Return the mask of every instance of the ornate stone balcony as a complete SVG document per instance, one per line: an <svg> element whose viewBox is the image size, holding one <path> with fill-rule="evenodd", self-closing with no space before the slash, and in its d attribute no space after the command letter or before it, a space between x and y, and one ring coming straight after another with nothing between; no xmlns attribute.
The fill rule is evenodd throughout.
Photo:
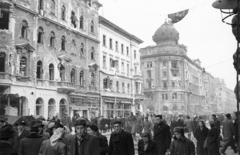
<svg viewBox="0 0 240 155"><path fill-rule="evenodd" d="M57 87L57 91L61 93L66 92L64 93L70 92L74 92L76 89L74 83L66 82L60 81L62 82L58 82L57 85L58 89Z"/></svg>

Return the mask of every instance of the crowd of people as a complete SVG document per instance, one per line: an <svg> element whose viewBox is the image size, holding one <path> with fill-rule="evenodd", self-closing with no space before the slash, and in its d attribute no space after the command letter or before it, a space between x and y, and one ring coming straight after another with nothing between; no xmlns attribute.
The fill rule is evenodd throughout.
<svg viewBox="0 0 240 155"><path fill-rule="evenodd" d="M0 117L0 155L134 155L137 153L140 155L216 155L224 154L229 145L236 154L238 150L236 146L238 143L238 124L236 118L237 114L233 115L229 114L223 115L200 116L180 115L176 116L166 115L151 115L141 116L138 112L135 116L132 112L131 114L124 118L120 117L113 118L107 118L101 117L89 119L76 115L71 119L69 116L65 115L60 119L57 117L47 120L41 117L36 120L32 121L30 126L27 126L25 121L21 121L14 125L8 124L4 117ZM110 140L105 136L110 133ZM141 136L141 139L136 138L137 134Z"/></svg>

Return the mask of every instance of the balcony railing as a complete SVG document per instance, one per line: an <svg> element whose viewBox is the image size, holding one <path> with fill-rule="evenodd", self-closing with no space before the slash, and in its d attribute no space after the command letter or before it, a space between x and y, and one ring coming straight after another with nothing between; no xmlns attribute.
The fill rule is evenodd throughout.
<svg viewBox="0 0 240 155"><path fill-rule="evenodd" d="M66 82L60 81L62 82L58 82L57 84L58 90L58 92L72 92L76 90L74 83Z"/></svg>
<svg viewBox="0 0 240 155"><path fill-rule="evenodd" d="M11 79L11 75L8 73L4 72L0 72L0 79L4 79L9 80Z"/></svg>

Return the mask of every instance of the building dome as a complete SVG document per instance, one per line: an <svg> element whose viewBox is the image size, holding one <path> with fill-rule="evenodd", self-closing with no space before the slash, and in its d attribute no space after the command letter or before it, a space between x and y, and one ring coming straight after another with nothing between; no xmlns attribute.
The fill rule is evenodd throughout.
<svg viewBox="0 0 240 155"><path fill-rule="evenodd" d="M169 23L165 22L160 28L158 28L153 37L152 36L154 42L158 45L164 42L173 42L177 43L179 39L179 35L178 31L174 28L173 24L170 21Z"/></svg>

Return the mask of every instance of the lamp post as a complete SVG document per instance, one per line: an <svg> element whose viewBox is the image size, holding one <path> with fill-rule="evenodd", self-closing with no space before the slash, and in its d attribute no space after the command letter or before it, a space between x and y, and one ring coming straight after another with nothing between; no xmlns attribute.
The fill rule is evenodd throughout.
<svg viewBox="0 0 240 155"><path fill-rule="evenodd" d="M236 79L237 84L236 85L235 92L237 100L237 113L238 131L238 139L240 139L240 121L239 116L240 118L239 111L239 78L238 74L240 73L239 70L239 55L240 57L239 53L240 31L240 10L239 8L240 4L239 0L216 0L212 5L214 8L219 9L220 9L221 13L228 14L226 17L222 18L222 22L226 23L227 24L232 25L233 33L236 38L237 42L237 51L234 55L234 66L237 72ZM237 15L234 17L233 18L232 23L228 23L224 21L231 16L233 15ZM238 151L240 148L240 144L238 141ZM224 10L229 10L228 12ZM239 150L239 155L240 155L240 151Z"/></svg>

